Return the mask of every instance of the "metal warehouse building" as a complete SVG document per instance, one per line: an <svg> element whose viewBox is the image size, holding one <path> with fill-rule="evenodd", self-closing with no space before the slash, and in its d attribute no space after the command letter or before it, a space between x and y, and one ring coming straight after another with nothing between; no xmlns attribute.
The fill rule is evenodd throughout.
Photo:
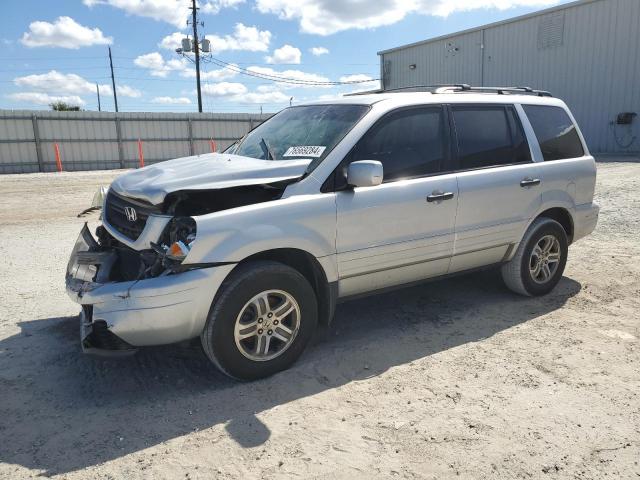
<svg viewBox="0 0 640 480"><path fill-rule="evenodd" d="M640 149L640 119L635 114L640 111L640 0L581 0L519 17L379 52L383 90L420 85L463 83L479 86L526 86L546 90L566 101L577 119L593 153L638 153Z"/></svg>

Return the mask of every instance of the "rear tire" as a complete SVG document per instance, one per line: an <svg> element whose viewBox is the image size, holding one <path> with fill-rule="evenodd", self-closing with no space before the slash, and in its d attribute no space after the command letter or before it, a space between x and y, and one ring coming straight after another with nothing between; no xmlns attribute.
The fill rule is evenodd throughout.
<svg viewBox="0 0 640 480"><path fill-rule="evenodd" d="M314 290L304 276L296 270L281 263L269 261L258 261L239 266L222 285L212 305L206 325L201 335L203 348L208 358L225 374L238 380L253 380L266 377L290 367L302 353L312 337L317 325L318 308Z"/></svg>
<svg viewBox="0 0 640 480"><path fill-rule="evenodd" d="M520 243L512 260L501 267L502 277L506 286L511 290L522 295L531 296L537 296L549 293L557 284L561 278L567 261L568 247L567 235L563 227L556 221L546 217L540 217L531 224Z"/></svg>

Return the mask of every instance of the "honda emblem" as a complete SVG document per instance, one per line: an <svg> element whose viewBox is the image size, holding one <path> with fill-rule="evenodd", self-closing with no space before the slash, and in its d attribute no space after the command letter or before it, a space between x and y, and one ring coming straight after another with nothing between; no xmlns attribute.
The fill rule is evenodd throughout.
<svg viewBox="0 0 640 480"><path fill-rule="evenodd" d="M128 206L124 208L124 212L126 217L128 221L133 222L137 221L137 213L135 209L132 207Z"/></svg>

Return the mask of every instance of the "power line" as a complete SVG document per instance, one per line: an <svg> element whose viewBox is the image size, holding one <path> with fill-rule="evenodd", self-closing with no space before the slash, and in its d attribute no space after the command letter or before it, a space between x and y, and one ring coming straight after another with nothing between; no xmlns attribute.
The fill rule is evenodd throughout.
<svg viewBox="0 0 640 480"><path fill-rule="evenodd" d="M210 61L219 66L241 74L281 83L284 83L300 85L323 86L329 86L350 85L366 83L375 81L379 81L379 78L375 78L364 80L342 81L315 81L299 79L277 75L274 75L257 72L243 68L233 64L211 57Z"/></svg>

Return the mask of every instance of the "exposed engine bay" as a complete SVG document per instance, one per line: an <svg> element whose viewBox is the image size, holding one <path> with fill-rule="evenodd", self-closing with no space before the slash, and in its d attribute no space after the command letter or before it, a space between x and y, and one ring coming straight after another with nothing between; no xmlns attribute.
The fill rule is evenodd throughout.
<svg viewBox="0 0 640 480"><path fill-rule="evenodd" d="M167 161L129 172L117 178L108 189L103 187L96 193L89 208L78 216L84 215L103 206L102 217L103 224L96 229L94 238L85 226L76 245L77 255L73 256L68 271L68 281L76 291L89 290L99 284L147 279L198 268L203 265L182 265L197 235L196 217L216 212L280 199L288 185L302 178L311 159L269 161L228 154L208 154Z"/></svg>
<svg viewBox="0 0 640 480"><path fill-rule="evenodd" d="M77 286L81 289L92 288L85 283L98 284L113 282L133 281L172 274L199 267L199 265L183 265L182 262L189 252L191 243L196 239L196 222L192 217L243 206L280 199L286 186L297 179L293 179L272 184L241 186L215 190L180 191L169 194L161 205L145 205L149 214L171 215L173 216L156 242L150 242L151 249L136 250L118 240L103 225L97 226L94 239L86 226L81 235L87 245L87 251L81 253L77 258L86 271L81 275ZM122 206L114 203L110 200L115 197L121 202L128 202L132 205L141 205L136 199L127 199L110 190L104 192L107 198L103 218L108 219L110 226L128 237L135 236L130 229L119 228L116 210ZM147 216L136 218L133 223L142 221L140 231L144 228Z"/></svg>

